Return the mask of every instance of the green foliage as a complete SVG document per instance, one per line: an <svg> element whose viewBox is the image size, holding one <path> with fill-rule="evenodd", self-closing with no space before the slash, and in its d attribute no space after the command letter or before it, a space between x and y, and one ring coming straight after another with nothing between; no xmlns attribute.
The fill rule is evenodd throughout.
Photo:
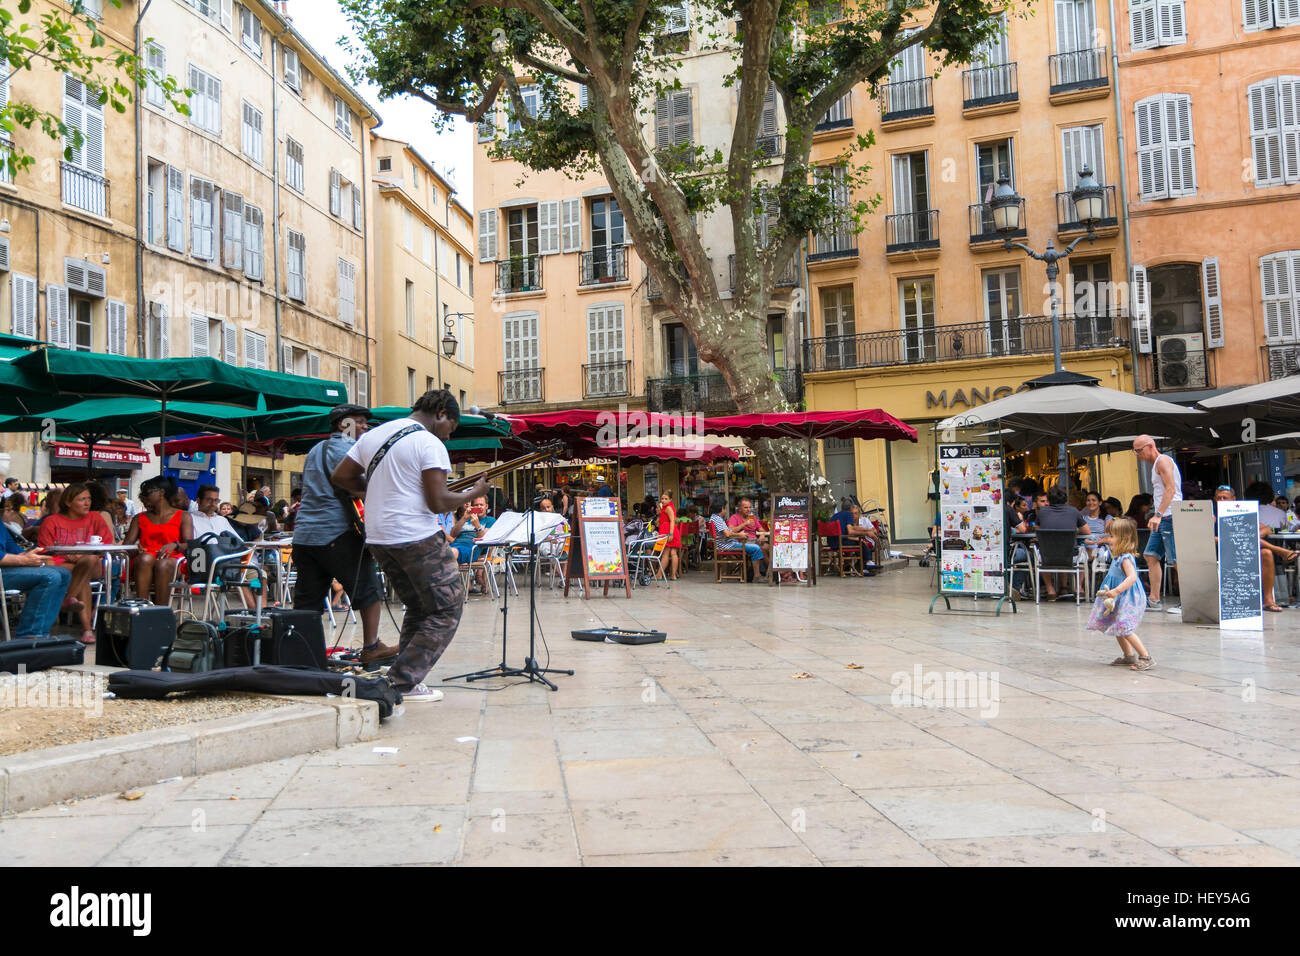
<svg viewBox="0 0 1300 956"><path fill-rule="evenodd" d="M14 78L22 72L31 73L34 69L49 70L76 78L95 92L101 105L122 115L135 96L131 84L146 85L151 78L159 84L168 103L179 112L189 115L188 96L192 91L183 89L175 79L147 68L141 57L109 46L96 17L85 14L82 0L73 0L71 14L52 9L41 15L37 23L19 22L8 6L0 5L0 65L10 82L10 101L0 112L0 130L9 147L0 159L13 177L30 167L36 159L13 137L16 130L38 128L44 135L65 144L63 154L68 161L84 142L82 132L65 124L61 114L45 110L14 96ZM31 12L32 0L17 0L17 13L24 18ZM121 8L121 0L109 0L115 6Z"/></svg>

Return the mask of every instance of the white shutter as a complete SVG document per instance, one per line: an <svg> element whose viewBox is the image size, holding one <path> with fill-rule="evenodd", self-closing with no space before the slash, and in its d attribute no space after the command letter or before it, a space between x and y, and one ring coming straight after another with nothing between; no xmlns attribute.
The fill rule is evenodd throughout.
<svg viewBox="0 0 1300 956"><path fill-rule="evenodd" d="M308 352L308 373L310 377L316 378L320 378L320 354L313 352Z"/></svg>
<svg viewBox="0 0 1300 956"><path fill-rule="evenodd" d="M64 113L63 119L66 127L85 132L85 123L83 109L83 85L79 80L65 76ZM65 137L64 143L66 151L70 151L69 161L75 166L83 167L83 148L76 146L73 137Z"/></svg>
<svg viewBox="0 0 1300 956"><path fill-rule="evenodd" d="M1131 47L1134 51L1154 48L1158 42L1156 0L1130 0L1129 6L1130 20Z"/></svg>
<svg viewBox="0 0 1300 956"><path fill-rule="evenodd" d="M368 389L369 375L367 371L359 369L356 372L356 402L361 405L365 406L369 406L369 398Z"/></svg>
<svg viewBox="0 0 1300 956"><path fill-rule="evenodd" d="M894 215L904 215L916 212L912 187L911 154L897 154L893 157L894 199ZM899 236L897 242L907 242L912 240ZM907 221L901 221L904 226Z"/></svg>
<svg viewBox="0 0 1300 956"><path fill-rule="evenodd" d="M693 122L691 90L683 90L676 93L673 98L673 145L677 146L693 144L692 124Z"/></svg>
<svg viewBox="0 0 1300 956"><path fill-rule="evenodd" d="M1274 12L1276 25L1281 26L1295 25L1300 24L1300 0L1274 0Z"/></svg>
<svg viewBox="0 0 1300 956"><path fill-rule="evenodd" d="M538 251L543 256L560 252L560 202L556 200L539 202L538 207L538 218L539 228Z"/></svg>
<svg viewBox="0 0 1300 956"><path fill-rule="evenodd" d="M35 278L20 274L12 274L11 279L11 307L12 321L11 330L14 335L35 339L37 335L37 282Z"/></svg>
<svg viewBox="0 0 1300 956"><path fill-rule="evenodd" d="M86 261L73 258L65 258L65 268L64 287L75 292L84 292L86 288Z"/></svg>
<svg viewBox="0 0 1300 956"><path fill-rule="evenodd" d="M1225 332L1223 320L1219 259L1215 257L1208 257L1202 261L1202 279L1204 298L1204 329L1206 346L1212 348L1223 348L1225 341Z"/></svg>
<svg viewBox="0 0 1300 956"><path fill-rule="evenodd" d="M1164 121L1163 96L1159 94L1139 101L1135 107L1140 196L1144 200L1168 198L1169 194L1166 162L1167 158L1164 146Z"/></svg>
<svg viewBox="0 0 1300 956"><path fill-rule="evenodd" d="M683 2L667 5L663 10L665 21L662 33L667 34L673 34L685 32L689 29L689 2Z"/></svg>
<svg viewBox="0 0 1300 956"><path fill-rule="evenodd" d="M1255 31L1272 28L1274 24L1273 13L1273 0L1242 0L1243 8L1243 23L1245 31Z"/></svg>
<svg viewBox="0 0 1300 956"><path fill-rule="evenodd" d="M1254 164L1254 181L1256 186L1271 186L1283 183L1281 144L1281 125L1278 98L1278 87L1275 80L1267 80L1251 85L1248 89L1248 106L1250 118L1252 149Z"/></svg>
<svg viewBox="0 0 1300 956"><path fill-rule="evenodd" d="M0 238L0 271L9 271L10 267L10 244L8 238Z"/></svg>
<svg viewBox="0 0 1300 956"><path fill-rule="evenodd" d="M295 371L293 361L293 350L291 346L287 344L281 344L281 371L292 375Z"/></svg>
<svg viewBox="0 0 1300 956"><path fill-rule="evenodd" d="M1278 86L1279 109L1281 124L1281 170L1284 181L1289 185L1300 181L1300 77L1292 76L1279 77ZM1300 7L1300 0L1295 0L1296 4Z"/></svg>
<svg viewBox="0 0 1300 956"><path fill-rule="evenodd" d="M1056 0L1055 7L1057 54L1068 53L1087 48L1087 45L1079 45L1078 5L1075 0Z"/></svg>
<svg viewBox="0 0 1300 956"><path fill-rule="evenodd" d="M122 355L127 355L127 306L125 302L118 300L108 300L107 305L107 350L109 354Z"/></svg>
<svg viewBox="0 0 1300 956"><path fill-rule="evenodd" d="M167 244L170 249L183 252L185 247L184 172L168 165L166 169L167 176L166 216L167 220Z"/></svg>
<svg viewBox="0 0 1300 956"><path fill-rule="evenodd" d="M1185 11L1185 0L1158 0L1159 24L1159 45L1164 46L1186 43L1187 39Z"/></svg>
<svg viewBox="0 0 1300 956"><path fill-rule="evenodd" d="M355 266L346 260L339 258L338 263L338 318L348 324L355 324Z"/></svg>
<svg viewBox="0 0 1300 956"><path fill-rule="evenodd" d="M228 32L232 31L233 17L233 0L220 0L220 22L222 27Z"/></svg>
<svg viewBox="0 0 1300 956"><path fill-rule="evenodd" d="M1165 94L1164 101L1165 126L1164 132L1168 158L1168 192L1170 197L1195 195L1197 191L1191 97L1185 94Z"/></svg>
<svg viewBox="0 0 1300 956"><path fill-rule="evenodd" d="M655 149L666 149L672 145L671 100L667 97L661 97L656 100L655 119Z"/></svg>
<svg viewBox="0 0 1300 956"><path fill-rule="evenodd" d="M245 204L244 213L243 270L249 279L264 279L264 245L263 216L260 208Z"/></svg>
<svg viewBox="0 0 1300 956"><path fill-rule="evenodd" d="M244 360L247 367L264 370L268 368L267 355L267 341L265 335L245 330L244 337Z"/></svg>
<svg viewBox="0 0 1300 956"><path fill-rule="evenodd" d="M238 333L234 323L222 321L222 341L223 359L227 364L238 365Z"/></svg>
<svg viewBox="0 0 1300 956"><path fill-rule="evenodd" d="M353 184L352 191L353 206L352 215L354 228L361 231L363 227L362 195L360 186Z"/></svg>
<svg viewBox="0 0 1300 956"><path fill-rule="evenodd" d="M170 318L168 309L165 303L160 302L158 322L160 358L170 358Z"/></svg>
<svg viewBox="0 0 1300 956"><path fill-rule="evenodd" d="M222 192L222 263L225 268L241 269L243 265L244 202L241 195L229 192Z"/></svg>
<svg viewBox="0 0 1300 956"><path fill-rule="evenodd" d="M283 47L284 81L287 86L296 92L301 92L301 80L299 58L296 51Z"/></svg>
<svg viewBox="0 0 1300 956"><path fill-rule="evenodd" d="M209 328L209 323L206 316L195 314L191 314L191 355L195 357L210 357Z"/></svg>
<svg viewBox="0 0 1300 956"><path fill-rule="evenodd" d="M215 186L210 182L192 176L190 181L191 215L191 254L196 258L211 260L215 257L214 242L214 212Z"/></svg>
<svg viewBox="0 0 1300 956"><path fill-rule="evenodd" d="M578 90L579 110L587 110L589 102L589 92L587 84L579 84Z"/></svg>
<svg viewBox="0 0 1300 956"><path fill-rule="evenodd" d="M148 103L159 107L166 107L166 101L162 83L166 76L166 62L165 49L157 43L151 43L146 46L146 67L152 72L147 80L146 97Z"/></svg>
<svg viewBox="0 0 1300 956"><path fill-rule="evenodd" d="M582 246L581 211L582 204L580 199L576 198L562 199L561 214L562 249L566 253L580 251Z"/></svg>
<svg viewBox="0 0 1300 956"><path fill-rule="evenodd" d="M1152 349L1151 328L1150 290L1145 266L1134 265L1132 269L1132 292L1131 317L1132 333L1138 345L1139 351L1143 353L1150 353Z"/></svg>
<svg viewBox="0 0 1300 956"><path fill-rule="evenodd" d="M479 219L478 254L480 262L494 261L497 257L497 226L498 214L496 209L485 209L478 212Z"/></svg>
<svg viewBox="0 0 1300 956"><path fill-rule="evenodd" d="M774 83L770 83L764 98L761 114L759 136L771 136L777 134L777 91Z"/></svg>
<svg viewBox="0 0 1300 956"><path fill-rule="evenodd" d="M66 287L46 283L46 294L47 336L52 345L62 348L72 348L72 332L69 314L69 301Z"/></svg>
<svg viewBox="0 0 1300 956"><path fill-rule="evenodd" d="M330 214L337 217L341 215L341 200L340 196L341 188L341 178L339 172L334 169L330 169L329 194L329 208Z"/></svg>
<svg viewBox="0 0 1300 956"><path fill-rule="evenodd" d="M1270 344L1290 343L1295 341L1297 328L1296 301L1297 295L1291 268L1293 262L1300 266L1300 253L1282 253L1261 258L1260 264L1266 332L1266 341Z"/></svg>

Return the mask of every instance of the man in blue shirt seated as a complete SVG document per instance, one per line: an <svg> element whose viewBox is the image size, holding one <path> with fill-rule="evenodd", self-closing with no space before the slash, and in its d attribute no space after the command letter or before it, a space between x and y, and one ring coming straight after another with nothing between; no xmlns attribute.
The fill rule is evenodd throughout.
<svg viewBox="0 0 1300 956"><path fill-rule="evenodd" d="M851 502L848 507L832 515L832 519L841 525L841 538L848 540L850 545L856 543L863 548L863 572L865 576L875 576L877 566L874 557L878 539L878 533L873 523L864 517L860 507L856 502Z"/></svg>
<svg viewBox="0 0 1300 956"><path fill-rule="evenodd" d="M3 552L0 556L0 571L5 589L22 591L25 595L25 605L16 627L14 637L29 639L48 636L57 616L69 585L71 574L66 566L49 565L42 549L23 550L6 526L0 525L0 542L3 546Z"/></svg>

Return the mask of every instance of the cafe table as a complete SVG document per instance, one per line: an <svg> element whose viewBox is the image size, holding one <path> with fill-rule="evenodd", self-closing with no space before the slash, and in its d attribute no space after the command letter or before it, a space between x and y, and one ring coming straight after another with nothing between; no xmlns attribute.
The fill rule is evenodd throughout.
<svg viewBox="0 0 1300 956"><path fill-rule="evenodd" d="M43 548L44 554L55 555L97 554L102 555L103 573L102 581L107 584L111 575L112 557L116 554L131 554L138 550L138 545L97 543L95 544L61 545L50 545ZM107 600L111 601L111 587L101 595L101 599L95 607L95 620L97 620L99 605ZM129 574L125 577L129 580Z"/></svg>

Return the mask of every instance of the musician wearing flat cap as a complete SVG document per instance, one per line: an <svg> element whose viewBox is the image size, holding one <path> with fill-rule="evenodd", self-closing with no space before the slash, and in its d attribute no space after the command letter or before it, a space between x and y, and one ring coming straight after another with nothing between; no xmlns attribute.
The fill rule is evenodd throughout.
<svg viewBox="0 0 1300 956"><path fill-rule="evenodd" d="M430 390L415 403L408 417L386 423L364 432L333 471L334 485L366 501L366 537L371 552L406 606L397 656L387 676L406 702L441 700L442 692L425 686L424 681L453 638L461 617L464 595L455 551L446 537L443 515L486 493L487 481L481 478L469 490L457 494L446 487L451 468L446 442L459 422L460 408L448 390Z"/></svg>

